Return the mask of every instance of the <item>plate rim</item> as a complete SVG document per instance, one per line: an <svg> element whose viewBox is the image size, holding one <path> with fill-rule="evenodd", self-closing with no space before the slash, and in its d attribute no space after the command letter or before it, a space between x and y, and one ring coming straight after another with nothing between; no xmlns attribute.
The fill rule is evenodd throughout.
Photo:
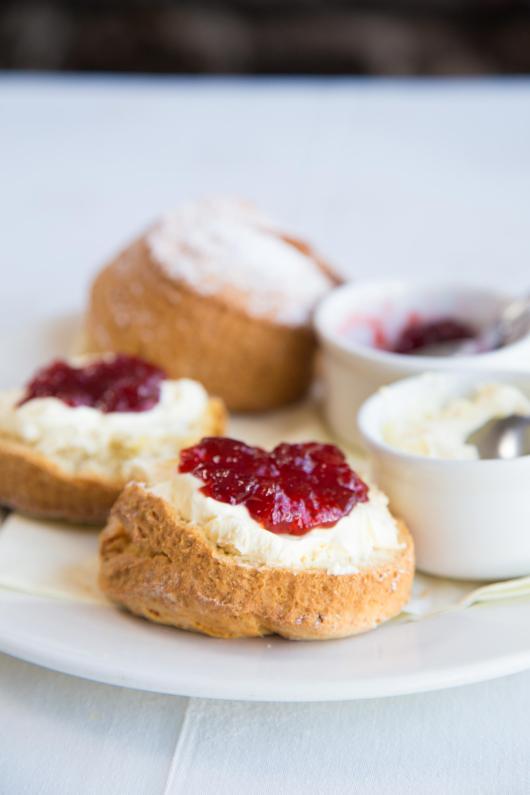
<svg viewBox="0 0 530 795"><path fill-rule="evenodd" d="M162 683L146 669L141 678L129 672L119 672L112 663L106 664L104 658L87 660L85 655L71 652L66 656L50 646L32 645L27 632L4 633L0 622L0 651L10 656L49 670L102 684L146 692L185 697L256 702L278 702L308 703L376 699L430 692L484 682L530 669L530 639L527 649L487 658L481 662L472 661L463 664L430 669L422 673L415 671L405 674L378 676L374 681L369 679L341 681L341 690L330 680L329 684L318 681L318 689L310 691L311 683L304 680L297 687L292 681L262 680L251 686L246 680L226 681L213 677L209 683L204 678L190 679L189 668L185 677L177 675L170 685L166 679ZM75 609L76 603L2 588L0 592L0 603L8 593L10 601L68 604ZM448 613L423 619L421 623L449 616ZM106 606L88 605L95 610L107 610ZM493 605L481 605L480 610L486 610ZM502 605L505 610L510 605Z"/></svg>

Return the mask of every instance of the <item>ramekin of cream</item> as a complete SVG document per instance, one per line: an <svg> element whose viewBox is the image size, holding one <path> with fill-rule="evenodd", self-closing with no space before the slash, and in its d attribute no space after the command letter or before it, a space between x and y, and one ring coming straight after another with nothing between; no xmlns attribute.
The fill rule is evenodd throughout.
<svg viewBox="0 0 530 795"><path fill-rule="evenodd" d="M516 577L530 574L530 454L508 460L478 458L478 450L467 440L471 434L491 419L515 415L530 416L530 375L522 373L431 373L406 379L382 388L365 402L359 413L358 421L361 435L370 457L371 475L389 497L391 510L406 522L414 536L418 568L433 575L463 579L486 580Z"/></svg>

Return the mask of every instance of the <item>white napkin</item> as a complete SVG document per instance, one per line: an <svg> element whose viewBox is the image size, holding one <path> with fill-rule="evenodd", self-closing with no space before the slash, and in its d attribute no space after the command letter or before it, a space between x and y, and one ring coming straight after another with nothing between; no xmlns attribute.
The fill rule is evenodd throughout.
<svg viewBox="0 0 530 795"><path fill-rule="evenodd" d="M97 587L98 547L98 531L90 529L35 520L12 513L4 522L0 530L0 586L8 589L74 601L98 603L108 603Z"/></svg>

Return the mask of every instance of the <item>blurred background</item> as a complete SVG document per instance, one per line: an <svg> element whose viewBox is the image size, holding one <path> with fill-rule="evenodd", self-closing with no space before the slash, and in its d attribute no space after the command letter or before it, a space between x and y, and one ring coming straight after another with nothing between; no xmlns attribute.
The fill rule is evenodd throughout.
<svg viewBox="0 0 530 795"><path fill-rule="evenodd" d="M435 75L525 74L530 72L530 0L320 0L172 0L3 0L0 4L0 69L171 73L278 74Z"/></svg>

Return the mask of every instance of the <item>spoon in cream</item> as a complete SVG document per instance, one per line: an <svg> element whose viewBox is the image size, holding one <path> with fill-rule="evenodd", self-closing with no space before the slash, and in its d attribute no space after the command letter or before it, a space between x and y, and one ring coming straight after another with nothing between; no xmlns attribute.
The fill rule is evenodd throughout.
<svg viewBox="0 0 530 795"><path fill-rule="evenodd" d="M530 416L511 415L502 419L492 419L467 438L467 443L473 445L477 448L480 459L511 459L530 454Z"/></svg>

